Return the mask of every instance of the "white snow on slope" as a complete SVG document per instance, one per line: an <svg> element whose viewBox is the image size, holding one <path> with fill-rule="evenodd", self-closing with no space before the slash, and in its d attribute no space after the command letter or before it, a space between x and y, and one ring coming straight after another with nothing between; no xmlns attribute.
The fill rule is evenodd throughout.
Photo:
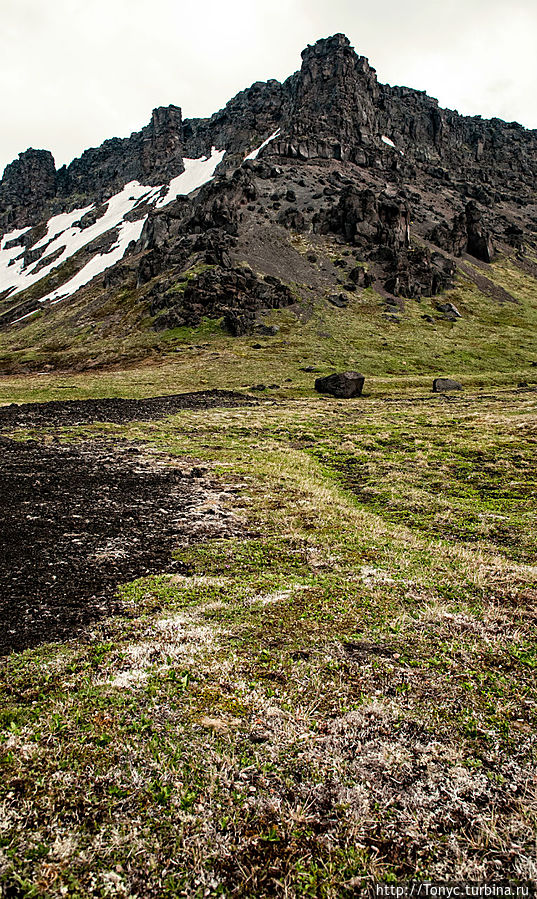
<svg viewBox="0 0 537 899"><path fill-rule="evenodd" d="M29 227L21 229L15 230L9 233L5 233L1 241L1 252L5 249L6 244L20 237L29 231L30 229ZM14 252L12 250L7 252Z"/></svg>
<svg viewBox="0 0 537 899"><path fill-rule="evenodd" d="M93 208L93 203L88 206L65 213L54 216L49 220L46 233L43 238L34 245L33 249L37 249L47 247L47 254L53 251L52 242L69 230L73 228L74 223ZM50 242L51 248L47 246Z"/></svg>
<svg viewBox="0 0 537 899"><path fill-rule="evenodd" d="M156 207L160 208L174 201L178 196L187 195L212 180L215 170L222 160L226 151L212 147L210 156L196 159L183 158L185 171L175 178L171 180L167 194L156 202Z"/></svg>
<svg viewBox="0 0 537 899"><path fill-rule="evenodd" d="M281 129L279 127L275 132L266 139L259 147L254 150L244 158L244 161L257 159L259 152L280 134Z"/></svg>
<svg viewBox="0 0 537 899"><path fill-rule="evenodd" d="M396 144L391 139L384 135L380 138L386 145L391 147L395 149L403 156L405 155L403 150L397 148Z"/></svg>
<svg viewBox="0 0 537 899"><path fill-rule="evenodd" d="M104 214L92 225L83 229L75 224L87 213L94 209L92 205L54 216L48 221L46 233L31 249L43 249L41 258L24 268L24 247L18 246L6 250L4 245L24 234L29 228L11 232L3 237L0 246L0 292L9 290L12 297L39 281L81 249L113 228L120 228L117 240L108 252L98 254L85 265L71 280L40 300L54 302L71 295L122 258L130 241L139 239L147 215L131 223L124 218L138 206L144 202L159 208L173 202L179 195L187 195L211 180L226 151L213 148L210 156L197 159L184 159L185 171L170 182L166 195L161 197L164 186L145 186L136 181L130 182L107 202ZM59 254L47 265L42 266L42 261L55 253Z"/></svg>
<svg viewBox="0 0 537 899"><path fill-rule="evenodd" d="M73 224L94 207L89 206L55 216L49 221L46 234L32 249L44 248L42 259L62 250L47 266L41 266L41 259L24 269L23 248L17 247L10 251L2 251L0 258L0 292L11 288L10 296L13 296L40 280L82 248L111 229L120 225L128 212L132 211L141 199L155 196L161 189L143 186L132 181L108 201L105 212L92 226L82 229ZM17 260L14 264L10 264L9 256Z"/></svg>
<svg viewBox="0 0 537 899"><path fill-rule="evenodd" d="M72 278L54 291L42 298L40 302L49 302L53 303L72 295L79 289L87 284L95 277L122 259L129 244L132 240L137 241L141 234L147 216L133 222L125 221L121 224L118 239L108 252L96 255Z"/></svg>

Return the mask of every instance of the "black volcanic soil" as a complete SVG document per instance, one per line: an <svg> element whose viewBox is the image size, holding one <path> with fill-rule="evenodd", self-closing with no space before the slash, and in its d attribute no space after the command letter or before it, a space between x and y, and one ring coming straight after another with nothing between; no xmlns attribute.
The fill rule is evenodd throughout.
<svg viewBox="0 0 537 899"><path fill-rule="evenodd" d="M125 423L133 421L145 421L162 418L185 409L206 409L218 407L235 407L257 403L254 399L236 392L220 390L207 391L138 399L111 398L99 399L57 401L5 406L0 408L0 430L19 428L29 429L50 426L73 426L96 422Z"/></svg>
<svg viewBox="0 0 537 899"><path fill-rule="evenodd" d="M0 654L31 647L46 641L70 638L93 621L119 610L119 600L114 596L117 585L151 573L180 570L171 558L176 543L229 533L227 513L218 509L198 510L217 485L206 482L199 468L158 454L146 455L136 446L89 441L73 446L0 438Z"/></svg>

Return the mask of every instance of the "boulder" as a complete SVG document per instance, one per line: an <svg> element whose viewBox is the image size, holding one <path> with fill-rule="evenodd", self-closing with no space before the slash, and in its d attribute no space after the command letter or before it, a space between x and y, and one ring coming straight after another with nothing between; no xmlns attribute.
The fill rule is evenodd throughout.
<svg viewBox="0 0 537 899"><path fill-rule="evenodd" d="M437 309L453 320L462 316L458 309L454 304L448 302L443 304L437 304Z"/></svg>
<svg viewBox="0 0 537 899"><path fill-rule="evenodd" d="M333 295L328 297L328 301L334 306L340 308L346 308L348 305L348 298L343 294L338 295Z"/></svg>
<svg viewBox="0 0 537 899"><path fill-rule="evenodd" d="M433 382L433 392L437 393L450 391L457 390L462 390L462 385L458 381L450 379L444 378L436 378Z"/></svg>
<svg viewBox="0 0 537 899"><path fill-rule="evenodd" d="M320 393L325 393L340 398L349 398L361 396L364 383L365 377L357 372L353 371L346 371L348 372L336 373L315 380L315 390Z"/></svg>

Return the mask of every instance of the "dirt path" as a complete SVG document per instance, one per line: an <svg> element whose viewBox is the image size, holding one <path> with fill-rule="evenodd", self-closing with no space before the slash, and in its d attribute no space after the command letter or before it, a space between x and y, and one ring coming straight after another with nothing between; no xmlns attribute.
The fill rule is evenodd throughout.
<svg viewBox="0 0 537 899"><path fill-rule="evenodd" d="M226 510L213 507L199 512L214 487L192 464L174 462L161 454L145 457L137 446L88 441L76 447L46 444L34 441L18 442L0 437L0 654L28 648L44 641L69 638L94 621L119 609L115 592L117 585L147 574L175 570L171 552L178 542L201 538L204 533L218 536L230 532Z"/></svg>

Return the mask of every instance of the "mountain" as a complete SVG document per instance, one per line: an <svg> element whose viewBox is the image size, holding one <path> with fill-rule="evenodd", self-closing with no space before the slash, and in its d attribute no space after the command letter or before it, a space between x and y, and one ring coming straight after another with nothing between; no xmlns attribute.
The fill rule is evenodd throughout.
<svg viewBox="0 0 537 899"><path fill-rule="evenodd" d="M267 310L289 307L300 317L300 306L320 302L345 310L362 291L378 299L384 319L397 321L405 312L405 301L435 297L454 288L463 278L496 303L517 303L520 298L494 276L494 260L508 259L531 287L537 274L534 256L537 249L537 134L516 123L461 116L420 91L380 84L367 59L357 55L346 37L338 33L303 50L301 69L286 80L254 83L209 119L183 119L179 106L154 109L149 125L125 139L112 138L57 171L50 151L28 149L5 169L0 187L0 363L4 372L49 365L62 367L74 359L51 346L59 333L70 335L65 346L77 345L77 361L83 367L100 338L109 337L121 359L126 338L144 334L137 355L157 351L162 337L210 321L232 335L246 335L260 329ZM461 313L447 295L433 306L443 319L454 321Z"/></svg>

